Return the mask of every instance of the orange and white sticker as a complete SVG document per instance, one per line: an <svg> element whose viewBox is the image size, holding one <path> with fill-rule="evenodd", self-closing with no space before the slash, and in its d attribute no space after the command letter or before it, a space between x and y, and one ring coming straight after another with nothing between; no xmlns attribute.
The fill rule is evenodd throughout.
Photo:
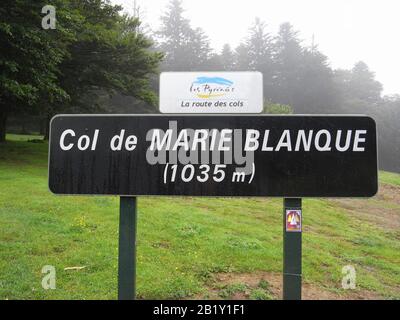
<svg viewBox="0 0 400 320"><path fill-rule="evenodd" d="M286 232L301 232L302 230L302 214L301 210L294 210L290 209L292 210L286 210Z"/></svg>

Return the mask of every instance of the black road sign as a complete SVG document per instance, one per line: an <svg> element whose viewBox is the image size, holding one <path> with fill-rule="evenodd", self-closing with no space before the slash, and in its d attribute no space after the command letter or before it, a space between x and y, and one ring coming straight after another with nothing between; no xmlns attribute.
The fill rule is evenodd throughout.
<svg viewBox="0 0 400 320"><path fill-rule="evenodd" d="M374 120L365 116L327 116L213 115L205 116L171 115L62 115L52 118L51 125L49 168L49 189L56 194L158 195L215 196L268 196L291 197L369 197L377 193L377 160L376 127Z"/></svg>

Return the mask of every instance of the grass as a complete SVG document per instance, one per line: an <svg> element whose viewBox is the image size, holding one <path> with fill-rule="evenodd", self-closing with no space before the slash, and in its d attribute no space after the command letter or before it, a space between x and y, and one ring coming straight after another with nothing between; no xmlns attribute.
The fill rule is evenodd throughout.
<svg viewBox="0 0 400 320"><path fill-rule="evenodd" d="M47 143L37 141L40 137L8 135L8 141L0 147L0 299L116 299L117 281L118 223L118 197L55 196L47 189ZM137 292L140 299L163 298L178 299L204 295L214 274L224 272L239 273L260 271L282 272L282 200L265 198L195 198L141 197L138 203ZM303 206L304 213L303 252L303 278L305 282L340 295L347 293L341 288L342 266L353 265L357 272L357 292L370 291L384 298L400 299L400 233L398 229L385 226L367 219L336 201L324 199L305 199ZM400 219L400 203L376 198L361 201L366 210L378 207L393 213L393 219ZM56 268L56 290L44 290L40 284L44 275L40 272L46 264ZM267 282L261 284L249 294L251 299L270 299ZM400 187L400 175L383 172L379 175L382 183ZM221 287L221 298L246 288L246 284L234 287ZM79 270L63 270L68 267L86 267Z"/></svg>
<svg viewBox="0 0 400 320"><path fill-rule="evenodd" d="M400 182L399 175L394 174L387 172L380 171L380 181L384 183L393 185L398 186L400 186Z"/></svg>

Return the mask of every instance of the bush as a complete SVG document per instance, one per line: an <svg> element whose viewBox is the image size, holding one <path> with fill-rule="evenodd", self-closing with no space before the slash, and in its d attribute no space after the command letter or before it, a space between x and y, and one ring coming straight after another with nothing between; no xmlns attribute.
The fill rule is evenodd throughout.
<svg viewBox="0 0 400 320"><path fill-rule="evenodd" d="M273 114L293 114L293 108L289 105L277 104L269 102L264 105L264 109L263 111L264 113Z"/></svg>

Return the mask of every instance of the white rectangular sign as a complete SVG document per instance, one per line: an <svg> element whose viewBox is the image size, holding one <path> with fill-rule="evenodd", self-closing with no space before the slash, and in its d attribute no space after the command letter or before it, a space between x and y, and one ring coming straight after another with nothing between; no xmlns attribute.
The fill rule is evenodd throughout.
<svg viewBox="0 0 400 320"><path fill-rule="evenodd" d="M263 80L261 72L163 72L160 76L160 112L165 113L257 113L262 112L263 106Z"/></svg>

